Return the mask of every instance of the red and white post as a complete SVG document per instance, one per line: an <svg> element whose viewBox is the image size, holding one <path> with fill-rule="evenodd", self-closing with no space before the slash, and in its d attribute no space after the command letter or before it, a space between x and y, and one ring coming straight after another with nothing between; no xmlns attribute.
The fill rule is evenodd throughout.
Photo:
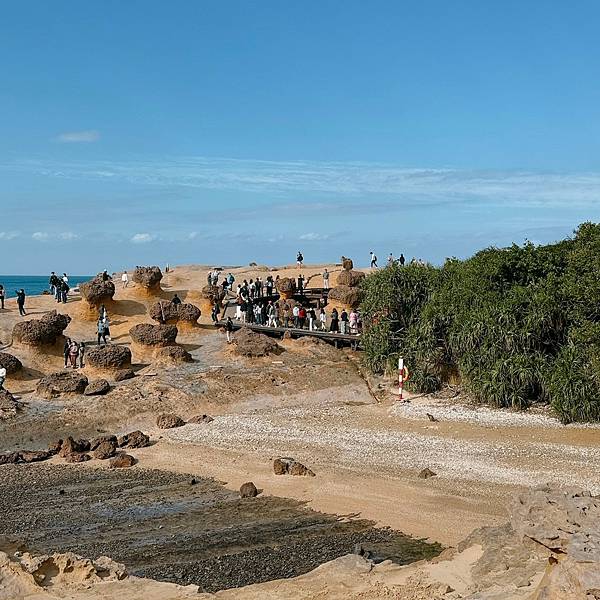
<svg viewBox="0 0 600 600"><path fill-rule="evenodd" d="M399 400L403 400L403 387L405 378L404 377L405 371L404 362L404 358L399 358L398 363L398 374L399 396Z"/></svg>

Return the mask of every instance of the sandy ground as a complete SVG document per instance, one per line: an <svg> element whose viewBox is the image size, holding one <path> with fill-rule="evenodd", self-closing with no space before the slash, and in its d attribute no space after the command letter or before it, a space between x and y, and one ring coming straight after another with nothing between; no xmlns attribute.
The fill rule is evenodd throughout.
<svg viewBox="0 0 600 600"><path fill-rule="evenodd" d="M223 336L208 325L208 315L202 317L203 327L181 334L178 339L193 354L193 365L159 370L153 365L139 365L149 377L139 377L114 388L109 395L96 400L40 401L33 392L37 376L61 368L61 356L34 356L20 349L6 349L21 358L28 369L24 378L7 382L9 387L22 395L28 410L14 422L0 426L0 449L42 446L55 437L70 433L88 435L100 430L122 432L140 427L159 443L136 451L140 468L153 468L217 479L234 491L245 481L254 481L266 496L303 500L314 510L330 514L356 516L452 547L477 527L505 522L507 500L523 487L549 481L563 485L578 485L600 494L598 427L561 425L545 410L517 413L470 406L465 398L413 397L409 403L396 402L391 383L381 380L376 400L360 374L354 353L321 346L309 347L290 340L283 343L286 351L278 357L250 361L232 355ZM135 288L117 291L112 333L118 343L129 343L127 330L135 323L148 321L147 306L155 299L142 297ZM206 267L178 267L164 282L164 297L177 291L184 300L188 290L198 290L206 283ZM157 413L168 410L187 418L203 412L215 416L213 423L160 431L153 426ZM278 456L292 456L317 472L315 478L275 476L271 461ZM95 324L79 318L80 301L74 300L58 309L75 317L66 333L77 339L93 340ZM19 316L9 300L9 310L0 315L0 340L10 345L10 330ZM57 307L51 298L30 298L29 307L32 317ZM267 274L265 269L232 269L238 280ZM297 267L279 269L273 274L297 276ZM303 268L304 276L321 273L323 265ZM428 466L437 476L420 480L418 473Z"/></svg>

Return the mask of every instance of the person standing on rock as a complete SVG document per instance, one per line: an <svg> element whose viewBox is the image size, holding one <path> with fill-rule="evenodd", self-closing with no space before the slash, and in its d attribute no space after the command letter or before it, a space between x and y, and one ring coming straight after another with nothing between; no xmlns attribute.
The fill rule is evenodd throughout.
<svg viewBox="0 0 600 600"><path fill-rule="evenodd" d="M302 253L299 251L298 250L297 257L297 266L301 268L303 266L303 262L304 258Z"/></svg>
<svg viewBox="0 0 600 600"><path fill-rule="evenodd" d="M329 279L330 275L327 269L326 267L322 275L323 279L323 287L325 290L329 290Z"/></svg>
<svg viewBox="0 0 600 600"><path fill-rule="evenodd" d="M82 341L79 346L79 367L84 369L85 365L85 352L86 348L85 346L85 342Z"/></svg>
<svg viewBox="0 0 600 600"><path fill-rule="evenodd" d="M173 297L171 300L171 303L175 305L179 305L181 304L181 300L176 293Z"/></svg>
<svg viewBox="0 0 600 600"><path fill-rule="evenodd" d="M227 341L228 344L232 342L233 323L231 317L228 316L225 328L226 331Z"/></svg>
<svg viewBox="0 0 600 600"><path fill-rule="evenodd" d="M128 288L129 278L127 271L124 271L121 277L122 284L122 288Z"/></svg>
<svg viewBox="0 0 600 600"><path fill-rule="evenodd" d="M5 308L5 291L4 286L0 284L0 307L3 311Z"/></svg>
<svg viewBox="0 0 600 600"><path fill-rule="evenodd" d="M19 310L19 314L22 316L26 315L25 307L25 303L26 295L24 289L19 289L21 290L16 291L16 299Z"/></svg>

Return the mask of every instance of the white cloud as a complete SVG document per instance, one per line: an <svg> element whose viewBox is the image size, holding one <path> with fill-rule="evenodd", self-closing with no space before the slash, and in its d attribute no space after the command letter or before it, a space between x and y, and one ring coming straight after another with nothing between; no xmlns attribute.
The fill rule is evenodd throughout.
<svg viewBox="0 0 600 600"><path fill-rule="evenodd" d="M79 238L79 235L72 232L63 232L58 235L58 237L62 240L67 241L71 241L75 240Z"/></svg>
<svg viewBox="0 0 600 600"><path fill-rule="evenodd" d="M39 232L35 232L32 234L32 238L37 241L47 241L50 237L48 233L44 232L41 232L37 231Z"/></svg>
<svg viewBox="0 0 600 600"><path fill-rule="evenodd" d="M17 232L8 232L0 231L0 240L4 240L9 241L19 237L20 234Z"/></svg>
<svg viewBox="0 0 600 600"><path fill-rule="evenodd" d="M198 237L198 232L194 232L196 231L189 233L187 237L188 240L192 240Z"/></svg>
<svg viewBox="0 0 600 600"><path fill-rule="evenodd" d="M309 232L311 233L306 233L299 236L299 239L303 241L320 241L327 240L331 237L327 234L322 234L314 232Z"/></svg>
<svg viewBox="0 0 600 600"><path fill-rule="evenodd" d="M81 131L65 132L58 135L56 139L62 143L89 143L98 141L100 139L100 135L99 131L95 130L83 130Z"/></svg>
<svg viewBox="0 0 600 600"><path fill-rule="evenodd" d="M147 243L151 242L155 240L155 236L152 235L148 233L138 233L132 236L130 241L133 243L140 244Z"/></svg>

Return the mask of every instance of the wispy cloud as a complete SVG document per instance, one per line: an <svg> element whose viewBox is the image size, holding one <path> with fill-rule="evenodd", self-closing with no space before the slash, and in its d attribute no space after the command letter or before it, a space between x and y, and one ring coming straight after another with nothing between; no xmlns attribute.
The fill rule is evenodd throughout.
<svg viewBox="0 0 600 600"><path fill-rule="evenodd" d="M2 231L0 231L0 240L10 241L11 240L18 238L20 235L20 233L15 231L8 232Z"/></svg>
<svg viewBox="0 0 600 600"><path fill-rule="evenodd" d="M78 131L66 132L59 134L56 139L62 143L89 143L98 141L100 138L100 132L96 130L84 130Z"/></svg>
<svg viewBox="0 0 600 600"><path fill-rule="evenodd" d="M159 160L111 162L104 161L63 163L24 161L0 166L7 170L32 172L42 176L72 179L121 181L142 186L161 186L165 188L192 188L275 194L281 199L300 196L343 197L349 200L348 210L352 210L352 204L377 206L399 201L419 204L428 203L479 202L525 206L600 206L600 172L545 172L493 170L481 171L444 168L436 169L405 168L386 164L297 161L291 162L241 160L196 157ZM85 136L91 132L75 132L71 141L94 141Z"/></svg>
<svg viewBox="0 0 600 600"><path fill-rule="evenodd" d="M31 234L33 240L41 242L45 242L54 240L65 241L73 241L79 239L79 235L73 232L68 231L66 232L58 232L60 233L38 231Z"/></svg>
<svg viewBox="0 0 600 600"><path fill-rule="evenodd" d="M46 241L50 238L49 233L37 231L39 232L34 232L31 237L35 240L38 241Z"/></svg>
<svg viewBox="0 0 600 600"><path fill-rule="evenodd" d="M328 240L331 236L328 234L319 233L313 232L309 232L311 233L306 233L299 236L299 240L306 241L321 241Z"/></svg>
<svg viewBox="0 0 600 600"><path fill-rule="evenodd" d="M149 243L155 240L156 238L155 236L149 233L137 233L131 237L130 241L135 244L140 244Z"/></svg>

